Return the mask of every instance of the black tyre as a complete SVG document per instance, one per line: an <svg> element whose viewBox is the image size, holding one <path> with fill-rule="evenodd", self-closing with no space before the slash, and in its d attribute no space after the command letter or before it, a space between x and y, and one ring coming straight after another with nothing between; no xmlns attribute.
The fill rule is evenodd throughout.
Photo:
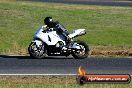
<svg viewBox="0 0 132 88"><path fill-rule="evenodd" d="M88 54L89 56L89 51L90 51L88 46L85 42L81 41L77 41L76 43L81 47L81 49L74 52L72 52L72 56L76 59L82 59L87 58Z"/></svg>
<svg viewBox="0 0 132 88"><path fill-rule="evenodd" d="M45 57L46 55L46 51L45 47L43 43L40 45L38 46L40 47L37 47L36 42L31 42L31 43L28 48L28 51L31 57L34 58L41 59Z"/></svg>

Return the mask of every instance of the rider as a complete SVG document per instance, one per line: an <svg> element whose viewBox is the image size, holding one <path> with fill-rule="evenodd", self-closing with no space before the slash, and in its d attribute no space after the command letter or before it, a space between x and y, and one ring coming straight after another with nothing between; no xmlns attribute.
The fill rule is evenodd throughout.
<svg viewBox="0 0 132 88"><path fill-rule="evenodd" d="M53 28L53 30L57 31L57 33L62 35L65 39L66 44L68 45L69 44L71 40L68 35L69 33L68 32L63 25L62 25L58 22L57 21L53 21L52 17L46 17L44 20L45 25L47 25L47 29Z"/></svg>

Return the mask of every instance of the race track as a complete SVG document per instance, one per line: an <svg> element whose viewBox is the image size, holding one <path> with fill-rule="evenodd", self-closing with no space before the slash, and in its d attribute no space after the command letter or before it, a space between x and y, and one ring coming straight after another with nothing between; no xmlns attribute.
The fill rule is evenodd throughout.
<svg viewBox="0 0 132 88"><path fill-rule="evenodd" d="M81 66L88 72L86 73L97 74L105 74L109 73L118 74L132 74L132 58L106 58L98 57L100 58L89 57L85 59L80 60L78 59L74 59L71 57L48 57L44 59L33 59L28 56L7 56L1 55L0 58L0 74L76 74L77 72L78 67Z"/></svg>
<svg viewBox="0 0 132 88"><path fill-rule="evenodd" d="M126 1L120 0L116 0L118 1L112 0L31 0L34 1L38 2L39 1L44 2L55 3L59 3L72 4L78 4L91 5L98 5L111 6L132 6L132 1L128 1L124 0Z"/></svg>

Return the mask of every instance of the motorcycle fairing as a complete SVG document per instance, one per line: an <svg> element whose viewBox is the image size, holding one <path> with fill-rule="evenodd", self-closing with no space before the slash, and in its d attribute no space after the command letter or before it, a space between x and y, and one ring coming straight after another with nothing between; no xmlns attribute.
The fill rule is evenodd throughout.
<svg viewBox="0 0 132 88"><path fill-rule="evenodd" d="M61 37L57 35L56 31L49 31L45 33L43 32L43 28L40 28L35 34L35 36L33 37L38 38L40 39L48 45L56 45L58 41L62 41L65 45L65 41L64 41L60 38Z"/></svg>
<svg viewBox="0 0 132 88"><path fill-rule="evenodd" d="M86 34L85 29L79 29L75 30L70 34L68 36L71 38L85 34Z"/></svg>

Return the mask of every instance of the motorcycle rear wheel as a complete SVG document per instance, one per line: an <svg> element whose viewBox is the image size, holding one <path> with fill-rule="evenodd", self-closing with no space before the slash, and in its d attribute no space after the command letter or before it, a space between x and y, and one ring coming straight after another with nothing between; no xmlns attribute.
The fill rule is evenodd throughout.
<svg viewBox="0 0 132 88"><path fill-rule="evenodd" d="M81 41L78 41L75 43L79 44L79 45L81 48L82 49L77 52L72 52L72 56L76 59L82 59L87 58L88 54L89 56L89 51L90 51L88 46L85 42Z"/></svg>

